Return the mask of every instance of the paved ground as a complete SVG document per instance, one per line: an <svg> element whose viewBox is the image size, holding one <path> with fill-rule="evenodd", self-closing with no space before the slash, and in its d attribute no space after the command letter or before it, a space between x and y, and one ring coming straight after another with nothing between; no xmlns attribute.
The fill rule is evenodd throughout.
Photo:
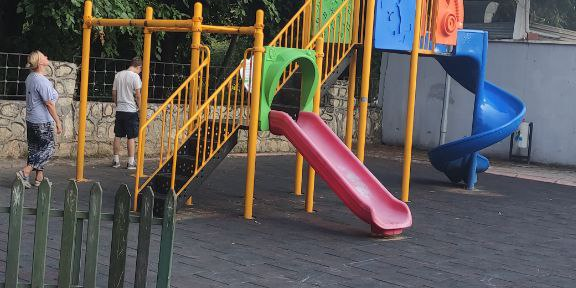
<svg viewBox="0 0 576 288"><path fill-rule="evenodd" d="M572 186L576 186L576 169L572 169L568 167L561 167L545 165L529 165L524 162L512 162L501 159L490 159L491 168L486 173L491 174L505 176L522 179ZM367 147L367 153L374 157L398 161L402 161L403 157L403 147L397 146L372 145ZM413 150L413 162L426 165L431 165L428 160L427 153L421 150Z"/></svg>
<svg viewBox="0 0 576 288"><path fill-rule="evenodd" d="M406 230L402 237L391 239L378 239L369 237L369 226L354 217L321 180L317 188L315 214L308 214L303 211L303 199L292 195L293 156L264 156L258 158L254 222L242 220L245 157L228 157L194 198L195 206L180 211L177 227L172 282L173 287L476 287L576 287L576 231L573 227L576 222L576 195L574 187L488 174L481 174L477 191L467 191L449 184L442 174L417 161L413 167L412 199L411 206L415 226ZM121 182L134 182L127 171L105 167L108 162L92 161L86 172L88 177L101 180L106 193L106 206L110 209L114 191ZM388 189L398 195L401 181L401 162L369 156L366 164ZM9 187L16 167L10 167L14 162L3 162L0 174L0 207L9 202ZM68 162L58 162L49 169L58 191L65 189L66 177L74 176L74 168ZM4 279L6 239L6 215L0 216L0 282ZM51 237L48 279L56 274L59 232L57 227ZM106 246L100 256L100 281L104 288L107 271ZM28 280L30 255L24 253L21 277ZM129 268L125 287L132 287L133 268ZM32 206L35 193L32 189L26 202ZM25 244L31 245L31 233L28 229ZM159 238L156 231L151 243L157 246ZM81 191L86 192L90 184L80 184ZM86 207L86 193L83 193L81 207ZM61 206L61 191L54 202ZM130 250L129 267L135 251ZM110 241L103 236L103 246ZM131 238L138 231L131 229Z"/></svg>

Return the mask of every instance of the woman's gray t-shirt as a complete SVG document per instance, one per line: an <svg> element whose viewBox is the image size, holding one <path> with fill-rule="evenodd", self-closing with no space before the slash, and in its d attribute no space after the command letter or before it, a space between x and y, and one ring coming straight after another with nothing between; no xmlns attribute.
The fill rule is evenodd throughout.
<svg viewBox="0 0 576 288"><path fill-rule="evenodd" d="M26 121L33 123L43 123L54 122L54 120L49 113L45 103L49 100L56 104L58 98L58 94L53 85L45 76L35 72L31 72L27 77L25 82L26 86L26 100L27 104L26 111Z"/></svg>

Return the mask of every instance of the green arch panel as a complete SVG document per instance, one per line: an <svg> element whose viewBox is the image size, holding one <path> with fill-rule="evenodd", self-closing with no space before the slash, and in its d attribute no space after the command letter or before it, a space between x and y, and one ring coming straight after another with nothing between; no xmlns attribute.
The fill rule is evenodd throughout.
<svg viewBox="0 0 576 288"><path fill-rule="evenodd" d="M276 94L276 90L283 74L285 70L291 63L296 62L299 66L298 70L302 73L302 81L300 101L300 111L307 111L311 112L313 109L313 101L316 88L319 83L318 69L316 62L315 51L311 50L266 46L265 51L262 69L262 84L260 108L259 123L259 127L261 131L269 131L269 121L268 116L271 109L272 102Z"/></svg>

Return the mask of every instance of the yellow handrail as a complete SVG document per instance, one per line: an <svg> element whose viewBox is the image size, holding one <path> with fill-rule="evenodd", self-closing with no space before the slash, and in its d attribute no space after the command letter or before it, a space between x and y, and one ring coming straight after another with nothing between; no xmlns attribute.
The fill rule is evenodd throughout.
<svg viewBox="0 0 576 288"><path fill-rule="evenodd" d="M336 9L332 15L324 24L312 38L309 43L304 49L315 49L316 41L320 37L324 38L324 49L325 55L323 59L323 65L321 73L321 82L322 84L352 49L354 44L354 37L349 33L347 27L349 23L352 27L353 19L354 0L346 0ZM338 21L342 22L343 18L346 21L343 30L341 25L337 25ZM343 32L345 39L341 40Z"/></svg>
<svg viewBox="0 0 576 288"><path fill-rule="evenodd" d="M281 43L282 38L289 29L293 28L295 24L300 23L300 21L308 20L304 17L310 16L311 11L309 10L312 4L312 0L308 0L295 14L285 25L269 43L268 46L278 46L278 43ZM305 32L307 28L309 28L308 24L301 26ZM307 43L305 43L299 47L304 47ZM298 48L296 47L289 47L292 48ZM301 35L304 36L304 34Z"/></svg>
<svg viewBox="0 0 576 288"><path fill-rule="evenodd" d="M180 195L207 163L248 119L254 120L252 116L247 114L249 102L252 96L252 82L246 87L242 73L246 71L246 64L257 65L252 61L247 61L256 50L247 50L241 63L210 95L208 91L209 65L210 57L207 47L201 47L207 56L198 67L152 115L141 127L140 134L151 128L161 118L160 136L160 160L152 176L158 173L172 161L170 175L170 189L177 189L176 194ZM362 42L362 34L359 30L357 36L351 27L357 26L361 30L360 25L353 22L363 23L362 14L359 10L365 9L365 0L345 0L325 22L322 18L321 7L313 7L314 0L308 0L278 33L270 43L270 46L305 49L321 49L325 57L319 59L322 63L321 79L323 83L351 50L355 44ZM194 168L186 182L176 187L176 169L179 157L177 152L186 141L196 151ZM298 68L295 63L287 68L280 82L278 89L282 87ZM137 204L138 194L144 186L148 185L152 178L151 176L141 184L142 173L137 173L135 203ZM138 154L139 168L144 166L145 139L141 138L143 143L139 146ZM324 48L315 46L319 38L324 39ZM312 27L317 23L323 23L321 27ZM187 141L195 134L195 140ZM262 29L258 24L255 29Z"/></svg>
<svg viewBox="0 0 576 288"><path fill-rule="evenodd" d="M139 140L137 157L138 165L141 169L136 169L134 207L137 207L138 196L142 189L151 181L151 177L140 183L144 173L143 167L145 166L144 158L146 150L146 144L149 144L145 136L147 130L153 128L154 123L160 122L160 133L159 142L160 150L158 151L159 157L158 166L151 174L151 176L156 175L169 160L172 156L176 155L179 147L171 145L177 142L172 134L179 130L188 118L186 117L196 111L187 110L189 95L195 94L200 95L207 94L208 88L208 74L204 80L205 73L209 74L210 54L210 50L205 46L200 46L200 55L201 63L190 75L143 124L139 131ZM189 86L195 81L198 90L205 86L205 94L200 90L196 93L191 93L193 88ZM189 100L197 103L201 101L201 96L196 99Z"/></svg>
<svg viewBox="0 0 576 288"><path fill-rule="evenodd" d="M248 49L245 53L244 59L241 63L207 99L197 109L191 116L188 121L184 123L176 133L174 140L174 151L178 149L185 134L192 126L194 133L197 133L196 148L196 156L194 168L194 172L187 181L176 193L177 196L181 194L185 188L195 177L224 144L244 123L244 117L245 107L248 102L250 92L245 88L241 74L242 68L246 69L247 60L252 50ZM173 168L171 172L171 189L175 188L176 169ZM172 156L172 167L177 167L178 155ZM214 139L217 130L217 135L218 139Z"/></svg>

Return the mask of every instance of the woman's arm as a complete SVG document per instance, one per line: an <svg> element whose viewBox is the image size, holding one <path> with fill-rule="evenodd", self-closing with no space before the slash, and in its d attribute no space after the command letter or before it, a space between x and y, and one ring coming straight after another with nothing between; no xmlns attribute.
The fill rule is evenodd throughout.
<svg viewBox="0 0 576 288"><path fill-rule="evenodd" d="M45 102L45 104L50 114L54 120L56 125L56 130L57 134L61 134L62 130L61 122L57 113L55 104L51 101L49 100Z"/></svg>

